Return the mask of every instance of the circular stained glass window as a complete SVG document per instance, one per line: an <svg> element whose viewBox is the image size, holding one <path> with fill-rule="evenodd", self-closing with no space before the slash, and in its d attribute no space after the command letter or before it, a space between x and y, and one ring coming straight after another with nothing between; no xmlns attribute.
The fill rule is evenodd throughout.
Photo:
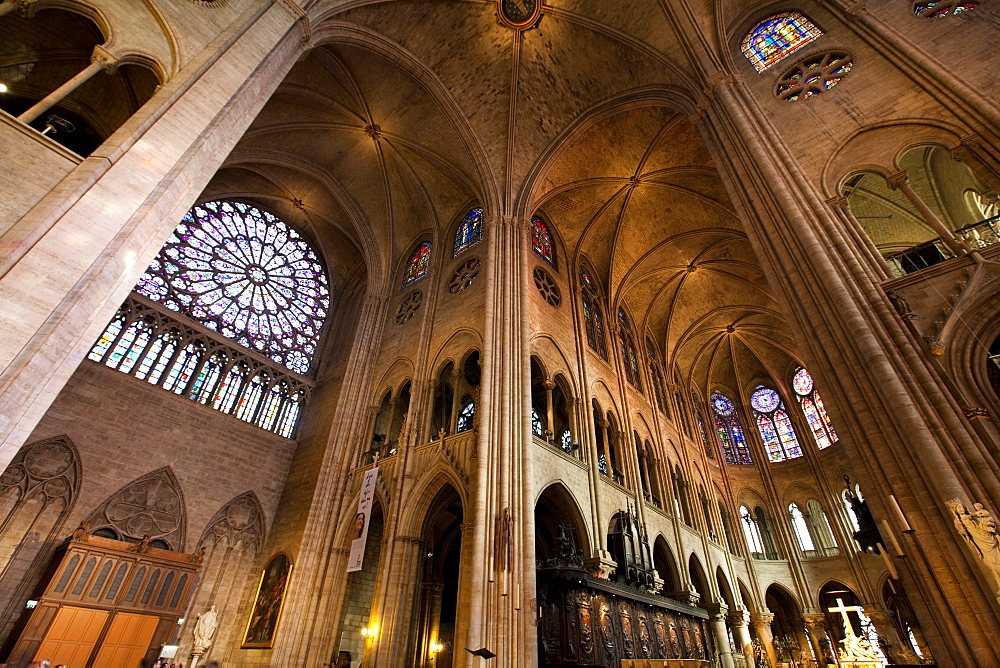
<svg viewBox="0 0 1000 668"><path fill-rule="evenodd" d="M814 385L812 378L805 368L800 368L793 377L792 383L794 391L799 395L805 396L812 392Z"/></svg>
<svg viewBox="0 0 1000 668"><path fill-rule="evenodd" d="M300 235L274 216L249 205L237 202L214 201L195 206L187 213L135 287L137 292L193 319L246 347L259 352L297 373L308 373L330 303L327 277L315 252Z"/></svg>
<svg viewBox="0 0 1000 668"><path fill-rule="evenodd" d="M727 397L719 392L715 392L710 396L710 401L715 412L722 416L729 416L734 412L735 407L732 401Z"/></svg>
<svg viewBox="0 0 1000 668"><path fill-rule="evenodd" d="M756 411L763 413L769 413L775 410L780 404L780 398L776 391L762 386L755 391L751 397L751 404Z"/></svg>

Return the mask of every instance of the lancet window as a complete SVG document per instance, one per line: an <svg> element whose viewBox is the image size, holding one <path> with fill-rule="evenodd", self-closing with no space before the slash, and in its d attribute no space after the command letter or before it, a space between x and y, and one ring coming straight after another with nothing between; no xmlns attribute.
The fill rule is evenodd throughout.
<svg viewBox="0 0 1000 668"><path fill-rule="evenodd" d="M752 465L752 461L742 427L739 421L734 403L725 395L716 390L711 396L710 400L715 416L714 422L721 442L725 462L729 464Z"/></svg>
<svg viewBox="0 0 1000 668"><path fill-rule="evenodd" d="M708 428L705 421L701 402L696 393L692 390L692 403L694 407L695 418L703 447L708 458L714 459L714 448L711 443Z"/></svg>
<svg viewBox="0 0 1000 668"><path fill-rule="evenodd" d="M816 550L805 518L800 508L796 503L792 503L788 507L791 523L800 548L806 556L815 556Z"/></svg>
<svg viewBox="0 0 1000 668"><path fill-rule="evenodd" d="M192 319L233 341L268 357L298 374L309 373L330 302L327 277L314 250L297 232L271 214L241 202L213 201L192 207L134 287L136 292Z"/></svg>
<svg viewBox="0 0 1000 668"><path fill-rule="evenodd" d="M555 247L551 233L545 221L540 216L533 216L531 221L532 225L531 233L532 245L533 250L550 264L554 269L556 265Z"/></svg>
<svg viewBox="0 0 1000 668"><path fill-rule="evenodd" d="M473 208L465 217L459 225L455 235L453 256L456 257L478 243L482 240L483 226L483 210L480 208Z"/></svg>
<svg viewBox="0 0 1000 668"><path fill-rule="evenodd" d="M475 404L471 396L467 395L462 399L462 407L458 415L457 432L462 432L472 429L474 425L475 413Z"/></svg>
<svg viewBox="0 0 1000 668"><path fill-rule="evenodd" d="M764 543L756 519L747 506L743 505L740 508L741 522L748 547L751 557L755 559L765 559L765 553Z"/></svg>
<svg viewBox="0 0 1000 668"><path fill-rule="evenodd" d="M430 242L423 242L416 247L407 262L404 274L403 287L407 286L422 278L428 273L430 257L432 247Z"/></svg>
<svg viewBox="0 0 1000 668"><path fill-rule="evenodd" d="M298 416L311 390L311 381L272 364L268 359L217 340L208 332L159 310L157 306L134 294L124 303L90 351L88 358L245 421L286 437L294 436Z"/></svg>
<svg viewBox="0 0 1000 668"><path fill-rule="evenodd" d="M838 437L832 426L830 419L826 412L821 399L811 376L805 368L799 367L792 377L792 386L807 422L819 449L824 449L837 442Z"/></svg>
<svg viewBox="0 0 1000 668"><path fill-rule="evenodd" d="M669 418L669 406L666 388L662 368L659 361L655 343L651 337L646 337L647 360L654 392L658 409Z"/></svg>
<svg viewBox="0 0 1000 668"><path fill-rule="evenodd" d="M620 308L618 312L619 330L619 340L627 379L637 390L642 391L642 384L638 358L630 321L624 310Z"/></svg>
<svg viewBox="0 0 1000 668"><path fill-rule="evenodd" d="M789 416L781 399L776 391L761 385L752 394L750 402L753 409L758 429L763 440L768 457L771 462L778 462L803 456L803 454Z"/></svg>
<svg viewBox="0 0 1000 668"><path fill-rule="evenodd" d="M818 500L810 499L806 504L806 517L813 535L814 543L817 547L818 556L834 556L840 554L827 517Z"/></svg>
<svg viewBox="0 0 1000 668"><path fill-rule="evenodd" d="M788 12L773 16L757 24L744 38L741 47L744 54L755 68L757 72L761 72L810 42L822 36L822 31L799 13Z"/></svg>
<svg viewBox="0 0 1000 668"><path fill-rule="evenodd" d="M600 354L604 359L608 357L605 326L603 312L601 305L600 293L587 267L582 267L580 272L581 284L581 299L586 333L589 346Z"/></svg>

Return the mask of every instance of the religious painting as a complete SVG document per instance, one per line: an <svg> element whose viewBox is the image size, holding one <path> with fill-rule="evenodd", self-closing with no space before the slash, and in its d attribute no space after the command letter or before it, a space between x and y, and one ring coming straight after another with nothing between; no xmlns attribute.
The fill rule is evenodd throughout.
<svg viewBox="0 0 1000 668"><path fill-rule="evenodd" d="M513 26L520 27L530 24L537 16L540 10L541 4L540 0L499 0L500 15L507 22Z"/></svg>
<svg viewBox="0 0 1000 668"><path fill-rule="evenodd" d="M263 572L242 645L243 648L271 648L283 605L283 601L292 569L291 559L285 553L278 553L269 562Z"/></svg>

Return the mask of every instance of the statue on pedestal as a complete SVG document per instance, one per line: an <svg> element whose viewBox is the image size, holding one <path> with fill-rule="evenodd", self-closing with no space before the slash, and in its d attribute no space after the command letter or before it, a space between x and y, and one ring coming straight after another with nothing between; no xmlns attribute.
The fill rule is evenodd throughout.
<svg viewBox="0 0 1000 668"><path fill-rule="evenodd" d="M217 629L217 612L214 604L208 611L199 615L196 620L194 631L194 637L191 658L191 668L197 668L200 659L211 645L213 637Z"/></svg>

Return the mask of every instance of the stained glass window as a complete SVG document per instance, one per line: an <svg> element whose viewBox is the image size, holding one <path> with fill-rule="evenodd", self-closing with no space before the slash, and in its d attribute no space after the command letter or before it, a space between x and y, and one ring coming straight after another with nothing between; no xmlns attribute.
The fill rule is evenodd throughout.
<svg viewBox="0 0 1000 668"><path fill-rule="evenodd" d="M411 255L406 265L403 284L404 287L413 283L427 274L429 266L431 246L430 242L425 242L418 245Z"/></svg>
<svg viewBox="0 0 1000 668"><path fill-rule="evenodd" d="M457 432L462 432L472 429L474 425L475 411L475 404L469 396L464 399L464 405L459 414L457 425Z"/></svg>
<svg viewBox="0 0 1000 668"><path fill-rule="evenodd" d="M797 504L791 503L788 508L793 529L800 547L803 552L807 553L807 556L813 556L809 553L815 553L815 546L806 521L802 512Z"/></svg>
<svg viewBox="0 0 1000 668"><path fill-rule="evenodd" d="M600 300L596 285L587 268L583 267L580 272L582 291L581 297L585 328L589 345L606 360L608 356L605 328L602 310L598 300Z"/></svg>
<svg viewBox="0 0 1000 668"><path fill-rule="evenodd" d="M483 210L480 208L473 208L465 217L456 231L453 256L456 257L467 250L472 246L478 243L482 240L483 225Z"/></svg>
<svg viewBox="0 0 1000 668"><path fill-rule="evenodd" d="M669 417L669 406L666 391L664 377L660 364L655 343L652 338L646 337L646 344L649 368L658 407L663 413Z"/></svg>
<svg viewBox="0 0 1000 668"><path fill-rule="evenodd" d="M740 507L741 522L748 548L752 558L757 559L763 559L765 556L765 549L758 525L756 520L746 505Z"/></svg>
<svg viewBox="0 0 1000 668"><path fill-rule="evenodd" d="M805 99L824 92L838 84L853 68L853 60L847 52L833 51L811 56L796 64L783 74L776 84L775 94L780 100L791 101Z"/></svg>
<svg viewBox="0 0 1000 668"><path fill-rule="evenodd" d="M555 267L556 265L554 245L551 234L546 224L542 218L535 215L532 219L532 229L531 234L533 250L546 260L551 266Z"/></svg>
<svg viewBox="0 0 1000 668"><path fill-rule="evenodd" d="M792 377L792 386L819 449L823 449L838 441L838 437L825 410L821 399L811 376L805 368L800 367Z"/></svg>
<svg viewBox="0 0 1000 668"><path fill-rule="evenodd" d="M640 391L642 391L642 384L635 344L634 343L631 324L627 315L622 308L618 310L619 329L619 336L621 351L625 368L627 380Z"/></svg>
<svg viewBox="0 0 1000 668"><path fill-rule="evenodd" d="M187 213L134 288L137 292L193 319L246 347L259 352L296 372L308 374L330 303L327 278L315 252L299 234L271 214L239 202L214 201L195 206Z"/></svg>
<svg viewBox="0 0 1000 668"><path fill-rule="evenodd" d="M716 430L719 434L726 463L732 464L751 465L752 461L743 431L738 419L734 403L725 395L718 391L714 391L710 398L710 402L715 415Z"/></svg>
<svg viewBox="0 0 1000 668"><path fill-rule="evenodd" d="M755 68L757 72L761 72L806 44L822 36L823 32L801 14L789 12L773 16L756 25L747 35L742 42L742 51Z"/></svg>
<svg viewBox="0 0 1000 668"><path fill-rule="evenodd" d="M931 18L936 17L941 18L960 13L977 7L980 3L973 1L950 0L950 1L919 2L914 2L913 11L916 16L927 18Z"/></svg>
<svg viewBox="0 0 1000 668"><path fill-rule="evenodd" d="M755 414L757 425L770 461L777 462L802 456L802 451L790 420L778 393L772 389L759 385L752 395L750 402Z"/></svg>

